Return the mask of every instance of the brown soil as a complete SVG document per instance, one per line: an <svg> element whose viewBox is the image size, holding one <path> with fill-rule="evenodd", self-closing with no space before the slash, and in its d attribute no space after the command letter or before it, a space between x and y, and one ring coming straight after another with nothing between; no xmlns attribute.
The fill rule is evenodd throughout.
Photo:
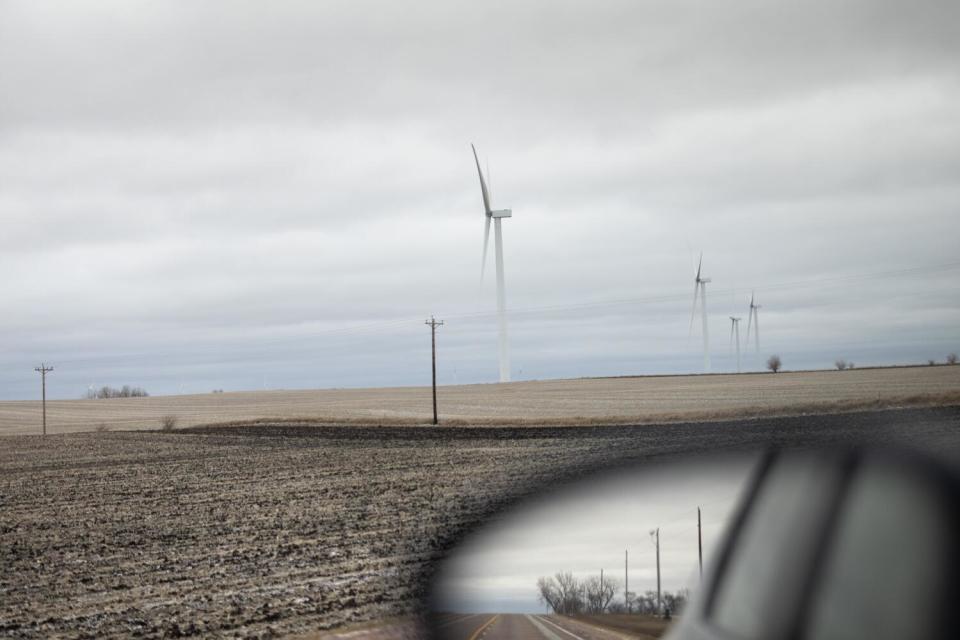
<svg viewBox="0 0 960 640"><path fill-rule="evenodd" d="M0 634L11 638L216 637L297 636L358 624L416 614L434 563L458 538L503 506L533 491L621 463L770 445L845 444L859 439L908 443L940 453L960 449L960 410L950 408L719 423L690 423L665 426L564 428L300 427L289 425L199 428L191 432L100 432L47 436L10 436L0 440ZM408 625L379 629L387 636L404 635Z"/></svg>
<svg viewBox="0 0 960 640"><path fill-rule="evenodd" d="M927 366L795 373L605 378L441 387L438 395L442 422L451 425L567 425L632 424L792 415L897 407L935 406L960 403L960 366ZM249 392L103 400L48 401L48 432L53 433L139 429L160 430L165 416L175 417L178 428L217 423L286 422L302 424L365 424L398 425L425 424L432 418L429 387ZM0 402L0 434L25 434L40 432L40 403L35 401Z"/></svg>

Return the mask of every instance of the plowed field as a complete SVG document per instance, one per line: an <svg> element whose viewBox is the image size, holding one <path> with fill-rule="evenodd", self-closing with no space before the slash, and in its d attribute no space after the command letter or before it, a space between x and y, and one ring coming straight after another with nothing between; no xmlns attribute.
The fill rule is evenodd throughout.
<svg viewBox="0 0 960 640"><path fill-rule="evenodd" d="M503 505L533 490L622 462L779 443L792 444L847 442L853 439L906 441L943 452L960 444L960 409L946 408L770 420L635 427L569 428L267 427L205 429L193 432L110 432L47 436L12 436L0 440L0 636L16 638L79 637L264 637L304 633L414 613L432 564L457 537Z"/></svg>

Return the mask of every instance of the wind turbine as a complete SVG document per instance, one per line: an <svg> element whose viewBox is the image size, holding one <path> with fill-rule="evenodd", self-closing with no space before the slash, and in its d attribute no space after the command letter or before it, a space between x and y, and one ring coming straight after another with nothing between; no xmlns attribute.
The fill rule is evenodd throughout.
<svg viewBox="0 0 960 640"><path fill-rule="evenodd" d="M737 372L737 373L741 373L741 361L740 340L739 325L742 318L738 317L734 317L730 316L731 324L731 332L730 336L731 346L733 345L734 337L736 341Z"/></svg>
<svg viewBox="0 0 960 640"><path fill-rule="evenodd" d="M747 332L745 342L749 343L751 328L751 324L754 331L756 352L759 354L760 350L759 343L759 322L758 311L761 306L755 303L755 297L752 291L750 301Z"/></svg>
<svg viewBox="0 0 960 640"><path fill-rule="evenodd" d="M706 303L706 284L710 283L711 279L701 277L702 257L701 253L695 278L695 287L690 325L690 333L692 336L692 330L697 308L697 297L699 292L701 305L704 351L704 371L709 373L710 369L708 326Z"/></svg>
<svg viewBox="0 0 960 640"><path fill-rule="evenodd" d="M495 210L491 208L489 191L477 155L475 147L471 144L479 177L485 214L485 224L483 254L481 269L481 282L484 276L490 229L492 219L495 229L495 246L497 290L497 305L499 332L499 382L510 382L510 368L507 331L502 233L501 224L501 219L512 217L511 209Z"/></svg>

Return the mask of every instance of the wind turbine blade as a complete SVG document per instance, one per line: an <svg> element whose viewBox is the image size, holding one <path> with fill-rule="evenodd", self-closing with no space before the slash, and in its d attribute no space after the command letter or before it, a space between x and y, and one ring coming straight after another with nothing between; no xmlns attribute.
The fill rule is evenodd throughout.
<svg viewBox="0 0 960 640"><path fill-rule="evenodd" d="M481 269L481 283L483 281L485 270L486 258L488 249L491 221L492 217L486 215L485 222L484 242L483 249L483 255Z"/></svg>
<svg viewBox="0 0 960 640"><path fill-rule="evenodd" d="M699 281L700 279L701 270L702 264L702 251L700 254L697 271L696 276L696 280Z"/></svg>
<svg viewBox="0 0 960 640"><path fill-rule="evenodd" d="M692 335L692 329L696 314L697 304L697 299L700 285L699 281L695 282L695 287L693 299L693 303L691 315L690 326L689 330L688 335Z"/></svg>
<svg viewBox="0 0 960 640"><path fill-rule="evenodd" d="M489 159L485 159L486 178L488 193L489 198L492 200L492 175L490 170Z"/></svg>
<svg viewBox="0 0 960 640"><path fill-rule="evenodd" d="M750 307L748 317L748 325L746 335L746 339L747 343L749 342L751 327L755 310L753 302L754 300L752 293L751 298Z"/></svg>
<svg viewBox="0 0 960 640"><path fill-rule="evenodd" d="M471 144L481 186L483 201L484 204L485 214L489 216L491 212L491 208L489 195L487 187L482 171L480 167L478 157L474 145Z"/></svg>
<svg viewBox="0 0 960 640"><path fill-rule="evenodd" d="M729 343L731 347L733 345L733 341L735 325L735 321L732 317L731 319L731 323L730 338Z"/></svg>

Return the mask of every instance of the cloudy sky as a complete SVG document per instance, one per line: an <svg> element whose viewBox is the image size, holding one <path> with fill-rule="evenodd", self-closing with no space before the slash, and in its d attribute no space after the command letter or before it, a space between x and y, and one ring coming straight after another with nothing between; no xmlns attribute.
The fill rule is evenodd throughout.
<svg viewBox="0 0 960 640"><path fill-rule="evenodd" d="M745 316L752 288L761 302L761 354L780 353L787 368L823 367L842 357L864 364L922 362L960 349L960 108L960 5L949 0L820 2L390 2L48 2L0 0L0 325L0 398L35 398L37 363L52 362L51 396L77 398L91 384L137 384L155 392L419 384L429 382L429 333L422 321L432 313L448 323L440 330L440 383L491 382L497 378L493 279L479 282L483 215L470 142L491 168L494 205L515 211L503 226L514 379L700 371L700 333L688 336L695 261L703 250L714 370L730 370L729 315Z"/></svg>
<svg viewBox="0 0 960 640"><path fill-rule="evenodd" d="M697 507L702 509L704 560L708 564L756 460L754 456L727 456L698 461L656 465L599 475L514 507L464 541L439 568L432 589L434 610L470 613L498 612L502 613L543 612L548 609L538 600L537 579L565 570L582 579L601 574L617 582L616 601L623 602L625 550L629 553L629 589L638 595L656 589L656 550L649 531L660 528L661 587L670 592L698 586Z"/></svg>

